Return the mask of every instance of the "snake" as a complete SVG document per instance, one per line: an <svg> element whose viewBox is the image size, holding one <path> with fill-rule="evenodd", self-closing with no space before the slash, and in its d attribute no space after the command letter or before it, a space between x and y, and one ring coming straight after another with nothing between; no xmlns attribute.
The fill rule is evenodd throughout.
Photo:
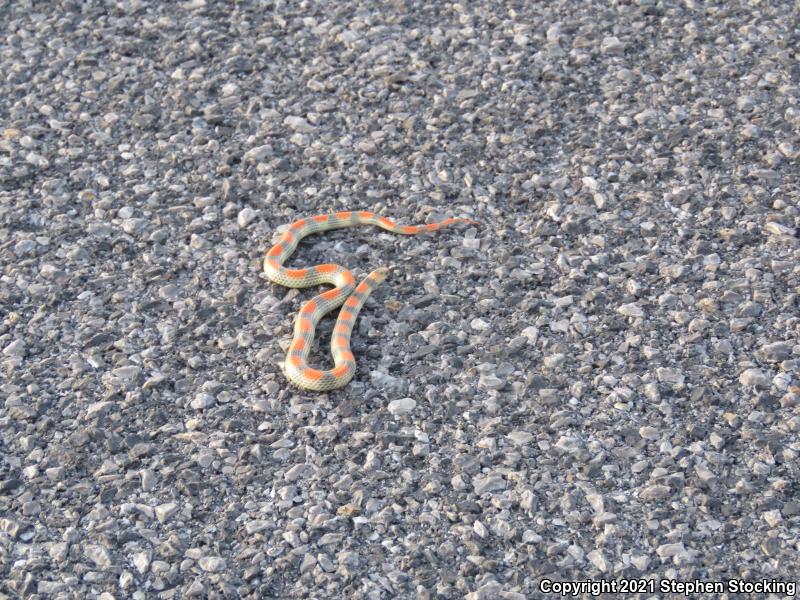
<svg viewBox="0 0 800 600"><path fill-rule="evenodd" d="M378 267L356 285L355 277L347 268L333 263L319 264L311 267L296 269L288 269L282 265L294 251L302 239L314 233L359 225L373 225L396 234L409 235L435 231L459 223L476 224L474 220L463 218L449 218L439 222L416 226L400 225L388 218L366 211L343 211L329 214L322 214L300 219L289 225L282 237L268 251L264 259L264 273L273 283L292 288L304 288L328 283L334 287L312 298L302 305L295 322L293 338L286 355L284 370L288 379L300 388L315 391L328 391L343 387L351 381L356 371L356 362L350 346L350 339L357 316L370 294L387 278L387 267ZM322 317L341 306L331 337L331 352L335 367L326 371L309 367L307 360L313 344L316 327Z"/></svg>

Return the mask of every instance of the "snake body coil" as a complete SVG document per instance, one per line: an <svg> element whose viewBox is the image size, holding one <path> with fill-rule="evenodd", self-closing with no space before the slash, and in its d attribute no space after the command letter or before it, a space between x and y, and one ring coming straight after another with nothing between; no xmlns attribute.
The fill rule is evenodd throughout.
<svg viewBox="0 0 800 600"><path fill-rule="evenodd" d="M362 224L375 225L393 233L409 235L433 231L458 223L475 223L468 219L455 218L420 226L403 226L367 211L345 211L302 219L291 224L279 242L267 252L264 262L264 272L269 279L278 284L294 288L304 288L326 283L336 287L314 297L303 305L295 323L293 339L286 357L285 369L287 377L301 388L317 391L327 391L345 386L355 374L355 359L350 348L350 337L358 314L369 295L387 277L387 268L378 268L357 285L353 274L342 266L330 263L299 269L286 269L282 264L293 253L301 239L314 233ZM332 333L331 346L335 367L329 370L317 370L308 366L307 361L313 342L316 325L323 316L343 305Z"/></svg>

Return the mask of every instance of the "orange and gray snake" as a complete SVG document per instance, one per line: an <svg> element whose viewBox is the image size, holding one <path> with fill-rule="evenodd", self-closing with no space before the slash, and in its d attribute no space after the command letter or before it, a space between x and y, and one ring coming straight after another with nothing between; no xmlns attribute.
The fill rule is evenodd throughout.
<svg viewBox="0 0 800 600"><path fill-rule="evenodd" d="M437 223L415 226L402 226L389 219L367 211L345 211L302 219L291 224L280 240L267 253L264 260L264 272L269 279L278 284L293 288L304 288L322 284L331 284L336 287L314 297L303 305L295 323L293 339L286 357L285 370L288 379L300 387L308 390L327 391L346 386L354 375L356 366L355 359L350 347L350 337L358 314L371 292L384 281L388 273L385 267L376 269L357 285L351 272L340 265L329 263L298 269L288 269L283 266L284 261L293 253L301 239L313 233L364 224L375 225L393 233L409 235L434 231L458 223L476 224L471 219L451 218ZM332 333L331 348L335 366L329 370L319 370L309 367L307 361L313 343L316 326L322 317L342 305Z"/></svg>

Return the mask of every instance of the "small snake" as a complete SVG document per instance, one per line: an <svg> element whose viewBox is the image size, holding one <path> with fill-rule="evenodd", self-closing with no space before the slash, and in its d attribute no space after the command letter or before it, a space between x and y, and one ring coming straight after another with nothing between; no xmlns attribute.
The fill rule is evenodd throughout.
<svg viewBox="0 0 800 600"><path fill-rule="evenodd" d="M293 288L303 288L325 283L336 286L303 304L295 323L294 336L286 357L285 370L288 378L301 388L317 391L326 391L343 387L351 380L355 372L355 359L350 347L350 337L358 314L371 292L385 280L389 270L382 267L372 272L356 286L353 274L342 266L330 263L299 269L287 269L281 265L294 251L301 239L313 233L364 224L375 225L393 233L409 235L434 231L458 223L476 224L471 219L451 218L438 223L416 226L401 226L389 219L366 211L345 211L302 219L291 224L278 243L267 252L264 261L264 272L269 279L278 284ZM330 370L317 370L308 366L307 359L313 343L316 325L323 316L342 305L332 333L331 346L335 367Z"/></svg>

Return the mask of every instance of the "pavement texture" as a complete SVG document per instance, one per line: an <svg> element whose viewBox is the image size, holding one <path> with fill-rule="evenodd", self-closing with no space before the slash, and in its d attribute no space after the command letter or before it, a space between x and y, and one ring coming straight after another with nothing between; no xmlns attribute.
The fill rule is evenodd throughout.
<svg viewBox="0 0 800 600"><path fill-rule="evenodd" d="M0 2L0 598L302 598L518 600L549 596L542 581L651 580L634 597L686 597L659 593L659 581L789 582L798 577L800 466L800 239L800 9L795 2L661 0L512 2L109 1ZM368 300L353 334L357 374L347 388L323 395L290 386L281 369L298 309L316 290L287 290L261 275L263 256L285 224L314 214L355 209L370 210L409 225L459 216L480 224L407 238L364 226L304 239L286 266L337 262L361 275L387 265L390 277ZM310 362L330 368L328 318Z"/></svg>

